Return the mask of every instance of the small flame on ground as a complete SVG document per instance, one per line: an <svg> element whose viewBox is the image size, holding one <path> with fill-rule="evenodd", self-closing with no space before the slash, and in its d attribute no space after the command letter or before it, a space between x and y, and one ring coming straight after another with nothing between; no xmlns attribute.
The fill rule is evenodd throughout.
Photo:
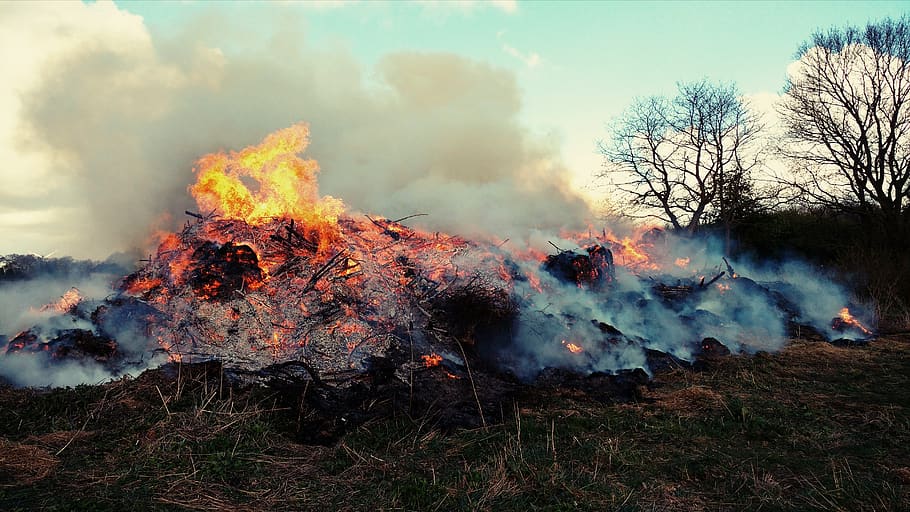
<svg viewBox="0 0 910 512"><path fill-rule="evenodd" d="M867 328L851 314L848 307L844 307L840 311L832 326L834 329L842 330L846 327L851 327L857 329L867 335L872 334L872 331Z"/></svg>
<svg viewBox="0 0 910 512"><path fill-rule="evenodd" d="M421 357L426 367L429 368L437 366L441 363L443 359L440 355L433 353L434 354L422 355Z"/></svg>
<svg viewBox="0 0 910 512"><path fill-rule="evenodd" d="M674 263L677 267L684 268L688 266L690 262L690 258L686 257L684 258L677 258Z"/></svg>
<svg viewBox="0 0 910 512"><path fill-rule="evenodd" d="M561 342L566 348L570 353L577 354L583 352L583 348L579 345L571 342L567 342L566 340L562 340Z"/></svg>

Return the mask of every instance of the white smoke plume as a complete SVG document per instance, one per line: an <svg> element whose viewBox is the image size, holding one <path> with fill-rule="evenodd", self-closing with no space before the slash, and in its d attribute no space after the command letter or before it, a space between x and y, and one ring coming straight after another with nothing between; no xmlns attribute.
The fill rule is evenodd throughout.
<svg viewBox="0 0 910 512"><path fill-rule="evenodd" d="M309 48L301 25L283 21L267 46L243 52L225 53L199 27L219 25L219 43L250 36L244 29L201 19L186 27L187 33L169 40L154 40L140 19L109 3L90 4L23 4L5 8L2 25L21 25L14 48L31 48L31 40L68 32L68 43L45 49L28 62L29 81L5 94L17 117L6 121L9 134L5 149L18 157L5 173L35 177L14 193L18 204L33 211L28 220L48 236L4 248L0 252L59 250L70 255L95 258L142 244L150 226L193 205L186 192L195 158L208 152L244 146L277 129L301 121L310 123L312 138L309 156L321 162L321 192L342 198L352 208L395 218L421 211L426 228L472 235L482 232L511 236L529 228L576 227L590 215L586 202L568 187L568 172L560 162L558 148L536 142L518 121L522 100L513 74L452 54L398 53L384 56L373 69L367 69L345 50ZM0 214L0 231L15 232L14 220Z"/></svg>

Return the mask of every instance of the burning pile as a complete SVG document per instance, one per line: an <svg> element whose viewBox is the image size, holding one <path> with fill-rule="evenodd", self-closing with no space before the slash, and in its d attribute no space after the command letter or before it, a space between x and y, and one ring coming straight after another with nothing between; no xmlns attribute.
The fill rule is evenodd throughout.
<svg viewBox="0 0 910 512"><path fill-rule="evenodd" d="M306 127L298 125L270 136L262 144L236 153L212 155L199 160L198 181L191 189L205 215L188 212L195 218L179 233L167 235L145 267L124 280L124 290L163 312L166 319L149 326L150 334L175 360L217 359L241 370L253 370L293 361L316 379L343 384L366 374L377 360L407 353L407 360L395 366L404 379L406 372L447 361L452 369L464 368L464 360L457 354L456 334L466 334L471 318L448 327L440 306L470 288L501 292L499 304L488 303L486 310L500 308L503 318L510 312L507 277L496 271L503 261L460 238L412 230L393 220L343 214L339 200L319 197L315 181L316 163L296 156L307 146ZM259 188L253 193L242 180L253 179Z"/></svg>
<svg viewBox="0 0 910 512"><path fill-rule="evenodd" d="M415 372L434 371L452 381L471 378L471 367L509 373L525 381L552 377L551 367L584 375L647 368L657 360L690 361L699 355L777 349L786 337L788 324L802 322L827 335L872 334L845 309L832 324L823 325L794 298L787 283L758 283L737 274L725 259L725 269L694 266L695 252L677 254L666 232L652 228L630 238L607 233L563 234L556 242L574 247L551 254L532 248L513 250L507 242L475 241L410 228L398 221L348 212L338 199L318 194L316 162L299 157L308 144L307 127L296 125L268 136L261 144L236 152L211 154L198 160L197 182L189 188L199 206L180 232L163 234L157 250L139 270L123 279L118 296L96 303L66 296L59 307L78 327L27 330L10 340L7 353L50 352L59 358L78 353L121 370L151 348L171 361L218 361L239 376L292 378L342 388L374 378L378 367L385 377L412 384ZM139 340L143 350L124 351L126 339Z"/></svg>

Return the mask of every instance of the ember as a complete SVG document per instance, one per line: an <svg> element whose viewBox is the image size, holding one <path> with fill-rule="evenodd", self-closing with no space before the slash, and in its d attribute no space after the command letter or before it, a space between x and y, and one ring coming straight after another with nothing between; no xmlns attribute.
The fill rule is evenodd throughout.
<svg viewBox="0 0 910 512"><path fill-rule="evenodd" d="M189 281L198 296L205 298L227 299L231 296L232 292L245 289L255 289L262 285L263 274L258 264L258 258L253 249L246 245L235 245L229 242L222 245L212 242L205 242L194 251L192 258L193 263L189 269Z"/></svg>
<svg viewBox="0 0 910 512"><path fill-rule="evenodd" d="M72 310L79 302L83 298L77 288L71 288L55 303L45 305L40 309L43 311L52 310L61 313L66 313Z"/></svg>
<svg viewBox="0 0 910 512"><path fill-rule="evenodd" d="M561 342L566 348L570 352L574 354L582 353L583 349L580 345L562 340Z"/></svg>
<svg viewBox="0 0 910 512"><path fill-rule="evenodd" d="M422 355L421 357L424 362L425 366L429 368L432 367L437 366L441 363L443 359L441 355L435 354L431 354L427 355Z"/></svg>

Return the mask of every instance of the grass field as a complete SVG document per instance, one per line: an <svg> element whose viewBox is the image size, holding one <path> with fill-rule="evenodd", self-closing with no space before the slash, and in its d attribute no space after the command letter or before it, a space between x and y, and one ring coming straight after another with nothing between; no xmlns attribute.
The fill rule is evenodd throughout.
<svg viewBox="0 0 910 512"><path fill-rule="evenodd" d="M862 347L841 347L795 339L781 353L719 359L701 371L675 369L659 374L634 403L603 404L577 391L528 390L516 403L503 404L508 421L484 429L440 431L432 414L414 418L403 415L372 420L350 429L328 446L301 444L300 426L313 411L288 406L286 398L264 389L229 390L211 373L187 370L175 375L159 370L110 384L44 391L0 388L0 509L5 510L579 510L877 510L910 511L910 335L892 335Z"/></svg>

